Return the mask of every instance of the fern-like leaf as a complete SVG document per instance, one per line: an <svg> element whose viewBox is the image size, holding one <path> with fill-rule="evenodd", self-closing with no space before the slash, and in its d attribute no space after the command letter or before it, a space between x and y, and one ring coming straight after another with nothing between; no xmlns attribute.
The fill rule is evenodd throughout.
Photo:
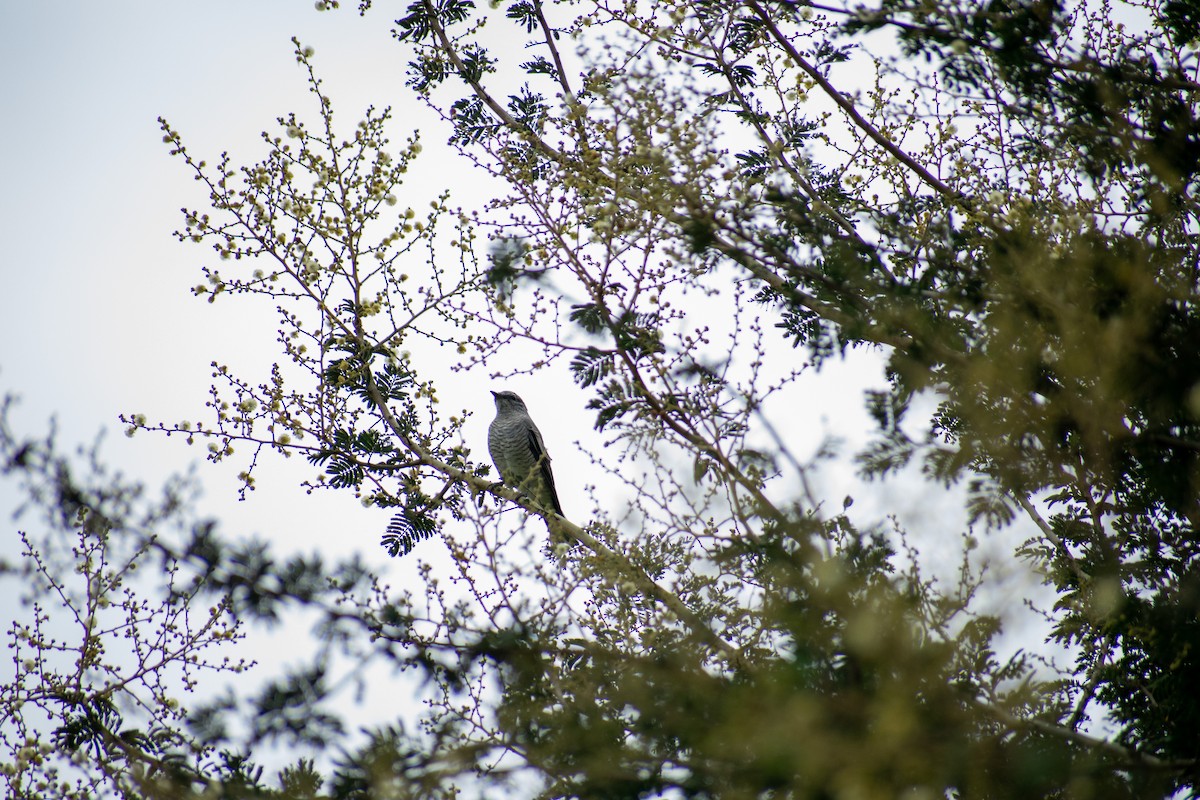
<svg viewBox="0 0 1200 800"><path fill-rule="evenodd" d="M395 515L389 523L380 542L392 557L400 557L408 554L419 543L432 537L436 530L436 526L432 518L422 512L412 508L407 508Z"/></svg>

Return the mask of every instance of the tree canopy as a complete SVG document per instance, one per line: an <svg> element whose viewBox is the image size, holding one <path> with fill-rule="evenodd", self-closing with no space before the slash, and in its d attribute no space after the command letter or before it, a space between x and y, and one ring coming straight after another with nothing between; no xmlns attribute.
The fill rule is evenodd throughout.
<svg viewBox="0 0 1200 800"><path fill-rule="evenodd" d="M125 425L207 446L209 461L243 460L242 493L277 456L303 455L317 472L305 489L347 492L394 515L385 532L345 523L396 558L429 558L422 542L437 539L450 558L428 560L421 584L392 590L356 562L334 565L223 539L214 524L194 520L176 495L146 510L112 477L81 481L49 441L24 440L4 427L0 454L52 520L45 541L26 540L35 621L8 629L20 676L0 689L2 773L11 796L448 797L465 794L560 797L1047 798L1195 796L1200 760L1200 568L1197 561L1200 475L1199 14L1186 2L892 1L850 7L801 2L581 2L422 0L385 10L359 3L368 25L388 13L412 63L397 101L427 103L445 127L390 143L391 111L370 109L356 127L342 127L310 49L295 43L314 108L280 116L257 161L205 160L163 119L168 151L206 187L207 206L185 210L178 238L213 248L215 261L193 293L214 303L263 296L278 309L278 363L260 376L214 364L212 391L197 422L159 423L131 411ZM624 489L545 522L575 546L548 544L542 506L502 483L462 435L466 414L444 412L435 366L452 352L455 370L495 378L568 370L604 447L589 455L597 478ZM303 607L316 613L313 662L262 691L182 709L167 685L190 687L211 671L243 671L215 655L223 642ZM886 380L863 398L877 427L861 452L799 451L803 391L852 350L875 354ZM417 674L422 714L374 729L326 768L320 748L347 740L345 717L329 700L334 651ZM968 525L861 518L815 479L840 458L871 479L910 481L913 493L962 486ZM988 609L1002 582L971 555L981 537L1023 530L1006 562L1051 592L1046 640L1002 648L1003 620ZM416 158L462 158L496 189L484 208L461 210L448 192L418 213L405 179ZM276 741L300 750L293 767L266 776L256 749ZM77 624L79 643L54 640L38 621L64 612ZM933 556L960 549L958 581L936 580ZM161 565L167 583L129 588L136 563ZM111 638L124 632L141 661L113 657Z"/></svg>

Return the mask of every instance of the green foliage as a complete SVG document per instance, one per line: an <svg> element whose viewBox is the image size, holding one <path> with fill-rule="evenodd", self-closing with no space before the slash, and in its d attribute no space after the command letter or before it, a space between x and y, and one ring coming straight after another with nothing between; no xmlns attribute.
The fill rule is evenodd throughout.
<svg viewBox="0 0 1200 800"><path fill-rule="evenodd" d="M432 537L437 531L435 518L428 513L428 507L423 508L410 506L400 513L393 516L381 541L388 554L394 557L406 555L420 542Z"/></svg>

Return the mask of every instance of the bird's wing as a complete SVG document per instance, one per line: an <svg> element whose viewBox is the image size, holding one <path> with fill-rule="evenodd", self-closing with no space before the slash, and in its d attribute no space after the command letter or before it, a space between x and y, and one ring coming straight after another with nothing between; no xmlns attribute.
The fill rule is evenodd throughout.
<svg viewBox="0 0 1200 800"><path fill-rule="evenodd" d="M538 470L547 489L553 510L561 516L564 516L557 496L556 489L550 463L550 457L545 447L539 430L531 423L528 430L529 447L536 460Z"/></svg>

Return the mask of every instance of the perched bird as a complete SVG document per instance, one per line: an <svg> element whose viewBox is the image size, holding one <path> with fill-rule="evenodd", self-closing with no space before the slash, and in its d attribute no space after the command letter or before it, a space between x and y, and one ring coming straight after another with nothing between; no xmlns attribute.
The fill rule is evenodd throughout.
<svg viewBox="0 0 1200 800"><path fill-rule="evenodd" d="M512 391L493 392L497 414L490 426L488 436L489 452L503 482L525 493L546 510L564 516L556 491L549 457L539 430L530 417L524 401Z"/></svg>

